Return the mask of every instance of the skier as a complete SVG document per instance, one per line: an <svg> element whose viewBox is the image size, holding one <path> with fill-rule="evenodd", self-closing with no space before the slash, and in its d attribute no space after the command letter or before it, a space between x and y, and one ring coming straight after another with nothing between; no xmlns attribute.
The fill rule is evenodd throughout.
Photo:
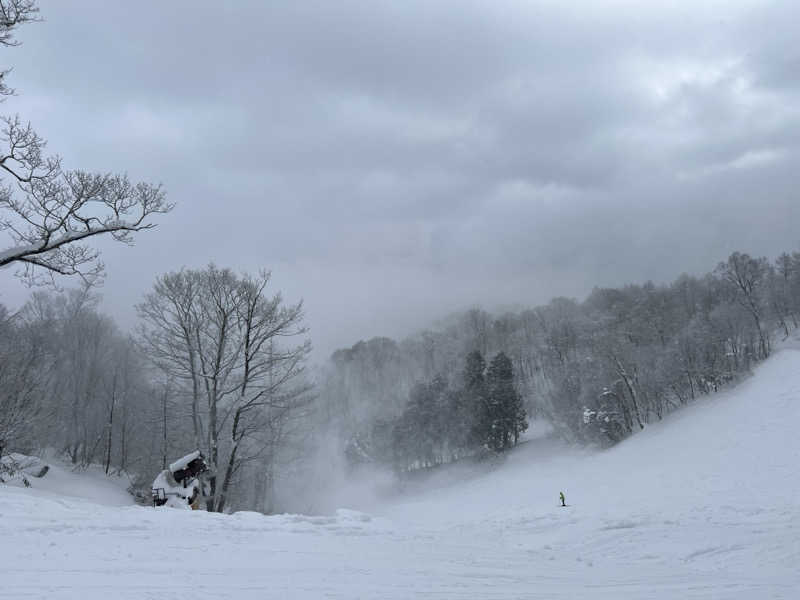
<svg viewBox="0 0 800 600"><path fill-rule="evenodd" d="M560 493L561 506L564 507L566 506L565 501L565 496L562 490Z"/></svg>

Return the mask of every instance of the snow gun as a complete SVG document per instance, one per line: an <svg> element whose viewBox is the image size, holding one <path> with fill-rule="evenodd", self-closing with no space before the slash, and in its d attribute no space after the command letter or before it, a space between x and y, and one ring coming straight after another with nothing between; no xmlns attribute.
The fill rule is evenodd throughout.
<svg viewBox="0 0 800 600"><path fill-rule="evenodd" d="M152 496L153 506L163 506L167 504L175 507L179 506L195 508L201 489L198 477L209 470L202 453L197 450L170 464L168 469L163 470L156 478L152 486Z"/></svg>

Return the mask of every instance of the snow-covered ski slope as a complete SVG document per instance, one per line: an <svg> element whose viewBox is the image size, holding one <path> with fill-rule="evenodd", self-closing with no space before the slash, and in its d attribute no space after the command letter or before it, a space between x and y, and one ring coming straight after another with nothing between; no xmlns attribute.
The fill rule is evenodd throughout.
<svg viewBox="0 0 800 600"><path fill-rule="evenodd" d="M330 517L236 515L101 505L42 492L0 486L0 598L164 599L169 598L427 598L658 599L800 599L800 350L780 351L737 389L700 401L612 449L596 453L571 449L546 439L526 443L498 469L363 512L341 511ZM558 507L558 491L564 490L569 507Z"/></svg>

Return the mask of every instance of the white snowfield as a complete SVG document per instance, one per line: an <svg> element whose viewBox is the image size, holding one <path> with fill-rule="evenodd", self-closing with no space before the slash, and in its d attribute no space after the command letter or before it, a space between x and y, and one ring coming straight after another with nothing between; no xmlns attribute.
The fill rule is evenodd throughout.
<svg viewBox="0 0 800 600"><path fill-rule="evenodd" d="M148 599L191 598L355 598L396 599L426 598L659 599L800 599L800 350L782 350L758 369L754 376L733 391L700 401L610 450L596 453L572 449L548 439L526 443L501 467L485 476L476 476L363 513L343 510L330 517L238 513L230 516L187 511L101 505L33 490L0 486L0 598ZM568 508L558 507L558 492L566 493Z"/></svg>

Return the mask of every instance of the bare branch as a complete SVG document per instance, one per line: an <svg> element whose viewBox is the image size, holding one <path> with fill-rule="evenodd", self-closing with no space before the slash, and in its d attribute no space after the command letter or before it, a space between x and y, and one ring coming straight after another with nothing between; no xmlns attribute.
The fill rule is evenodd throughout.
<svg viewBox="0 0 800 600"><path fill-rule="evenodd" d="M38 15L39 11L34 0L0 0L0 46L10 47L20 45L19 41L13 38L17 27L23 24L42 20ZM12 95L15 91L6 85L5 77L12 69L2 69L0 73L0 95Z"/></svg>
<svg viewBox="0 0 800 600"><path fill-rule="evenodd" d="M102 269L98 251L80 243L96 236L109 235L122 243L133 244L133 233L154 227L153 215L169 212L174 206L167 202L162 186L143 183L131 183L125 175L102 174L62 170L60 157L43 155L45 143L28 124L23 124L18 117L3 119L4 125L0 139L6 147L0 156L0 169L12 178L12 184L0 188L0 230L8 233L13 245L0 252L0 268L16 263L23 267L21 274L30 285L48 281L38 273L45 270L51 284L53 275L76 275L92 283L100 280Z"/></svg>

